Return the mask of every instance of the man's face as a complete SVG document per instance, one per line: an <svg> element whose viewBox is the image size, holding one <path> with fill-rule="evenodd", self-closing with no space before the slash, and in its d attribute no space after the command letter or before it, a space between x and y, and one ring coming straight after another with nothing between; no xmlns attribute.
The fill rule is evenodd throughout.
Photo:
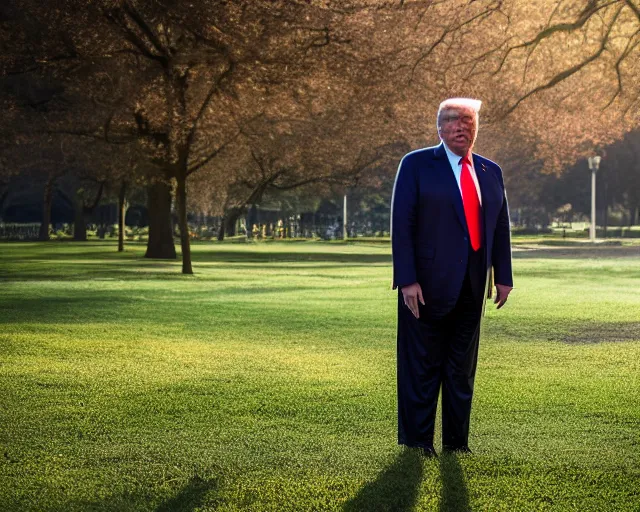
<svg viewBox="0 0 640 512"><path fill-rule="evenodd" d="M451 151L460 156L464 156L468 154L475 141L477 133L477 117L475 111L468 107L461 106L459 107L449 107L441 112L438 122L438 129L440 137Z"/></svg>

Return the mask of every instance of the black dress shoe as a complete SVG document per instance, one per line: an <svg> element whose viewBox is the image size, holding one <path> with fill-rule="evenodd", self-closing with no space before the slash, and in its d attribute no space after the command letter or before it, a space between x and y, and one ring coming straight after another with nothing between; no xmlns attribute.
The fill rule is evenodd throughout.
<svg viewBox="0 0 640 512"><path fill-rule="evenodd" d="M443 452L449 453L464 454L472 454L472 452L469 447L465 445L461 446L445 446L447 445L443 446Z"/></svg>
<svg viewBox="0 0 640 512"><path fill-rule="evenodd" d="M421 453L422 457L427 458L437 458L438 455L433 447L425 447L421 448Z"/></svg>

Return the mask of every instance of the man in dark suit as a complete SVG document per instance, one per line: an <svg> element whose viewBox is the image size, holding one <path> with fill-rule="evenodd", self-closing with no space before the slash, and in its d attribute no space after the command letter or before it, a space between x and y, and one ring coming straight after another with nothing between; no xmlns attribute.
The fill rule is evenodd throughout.
<svg viewBox="0 0 640 512"><path fill-rule="evenodd" d="M442 387L442 444L445 451L470 452L468 445L470 413L477 360L481 318L487 291L489 271L493 268L498 308L504 305L513 286L512 275L509 215L501 169L497 164L472 152L477 132L480 101L454 97L441 103L437 117L437 127L441 141L440 145L414 151L404 156L400 164L393 191L391 228L393 259L394 289L399 287L398 300L397 373L398 383L398 440L400 444L421 448L426 457L436 456L433 441L438 394Z"/></svg>

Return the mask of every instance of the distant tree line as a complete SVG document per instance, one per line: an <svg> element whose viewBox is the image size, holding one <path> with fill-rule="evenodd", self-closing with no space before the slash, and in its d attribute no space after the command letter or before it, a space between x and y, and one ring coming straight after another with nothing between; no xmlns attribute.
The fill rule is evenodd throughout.
<svg viewBox="0 0 640 512"><path fill-rule="evenodd" d="M54 5L36 0L6 0L0 8L0 100L4 118L0 131L0 201L6 203L17 187L37 190L42 202L40 239L48 239L56 197L74 212L74 238L86 240L86 225L101 203L117 203L119 247L123 251L127 205L145 202L149 226L146 256L153 258L176 258L174 220L180 240L183 273L191 273L189 214L220 218L217 238L223 238L258 205L288 200L287 212L314 212L320 200L335 200L346 192L361 198L356 203L379 208L388 200L398 160L407 151L436 141L434 118L438 103L446 96L475 96L485 100L478 149L503 164L513 206L522 210L538 205L548 214L571 202L572 212L581 213L583 196L555 193L570 186L570 169L584 167L584 158L608 147L602 166L605 200L637 216L637 184L612 169L624 169L637 176L637 151L622 146L633 143L639 111L640 10L627 0L443 1L346 1L306 2L280 0L173 2L133 0L59 1Z"/></svg>

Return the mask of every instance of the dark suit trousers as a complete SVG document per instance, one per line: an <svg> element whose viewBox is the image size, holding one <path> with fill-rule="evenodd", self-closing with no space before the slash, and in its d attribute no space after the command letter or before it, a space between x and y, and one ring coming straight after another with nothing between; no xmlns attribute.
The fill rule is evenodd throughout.
<svg viewBox="0 0 640 512"><path fill-rule="evenodd" d="M429 318L427 314L421 314L419 320L414 317L404 302L401 291L399 292L398 313L397 377L398 381L398 440L400 444L421 447L429 447L433 445L436 412L439 393L442 389L442 446L453 448L466 446L468 442L471 407L478 352L481 313L485 290L485 275L482 252L475 253L471 251L461 292L455 307L442 318Z"/></svg>

